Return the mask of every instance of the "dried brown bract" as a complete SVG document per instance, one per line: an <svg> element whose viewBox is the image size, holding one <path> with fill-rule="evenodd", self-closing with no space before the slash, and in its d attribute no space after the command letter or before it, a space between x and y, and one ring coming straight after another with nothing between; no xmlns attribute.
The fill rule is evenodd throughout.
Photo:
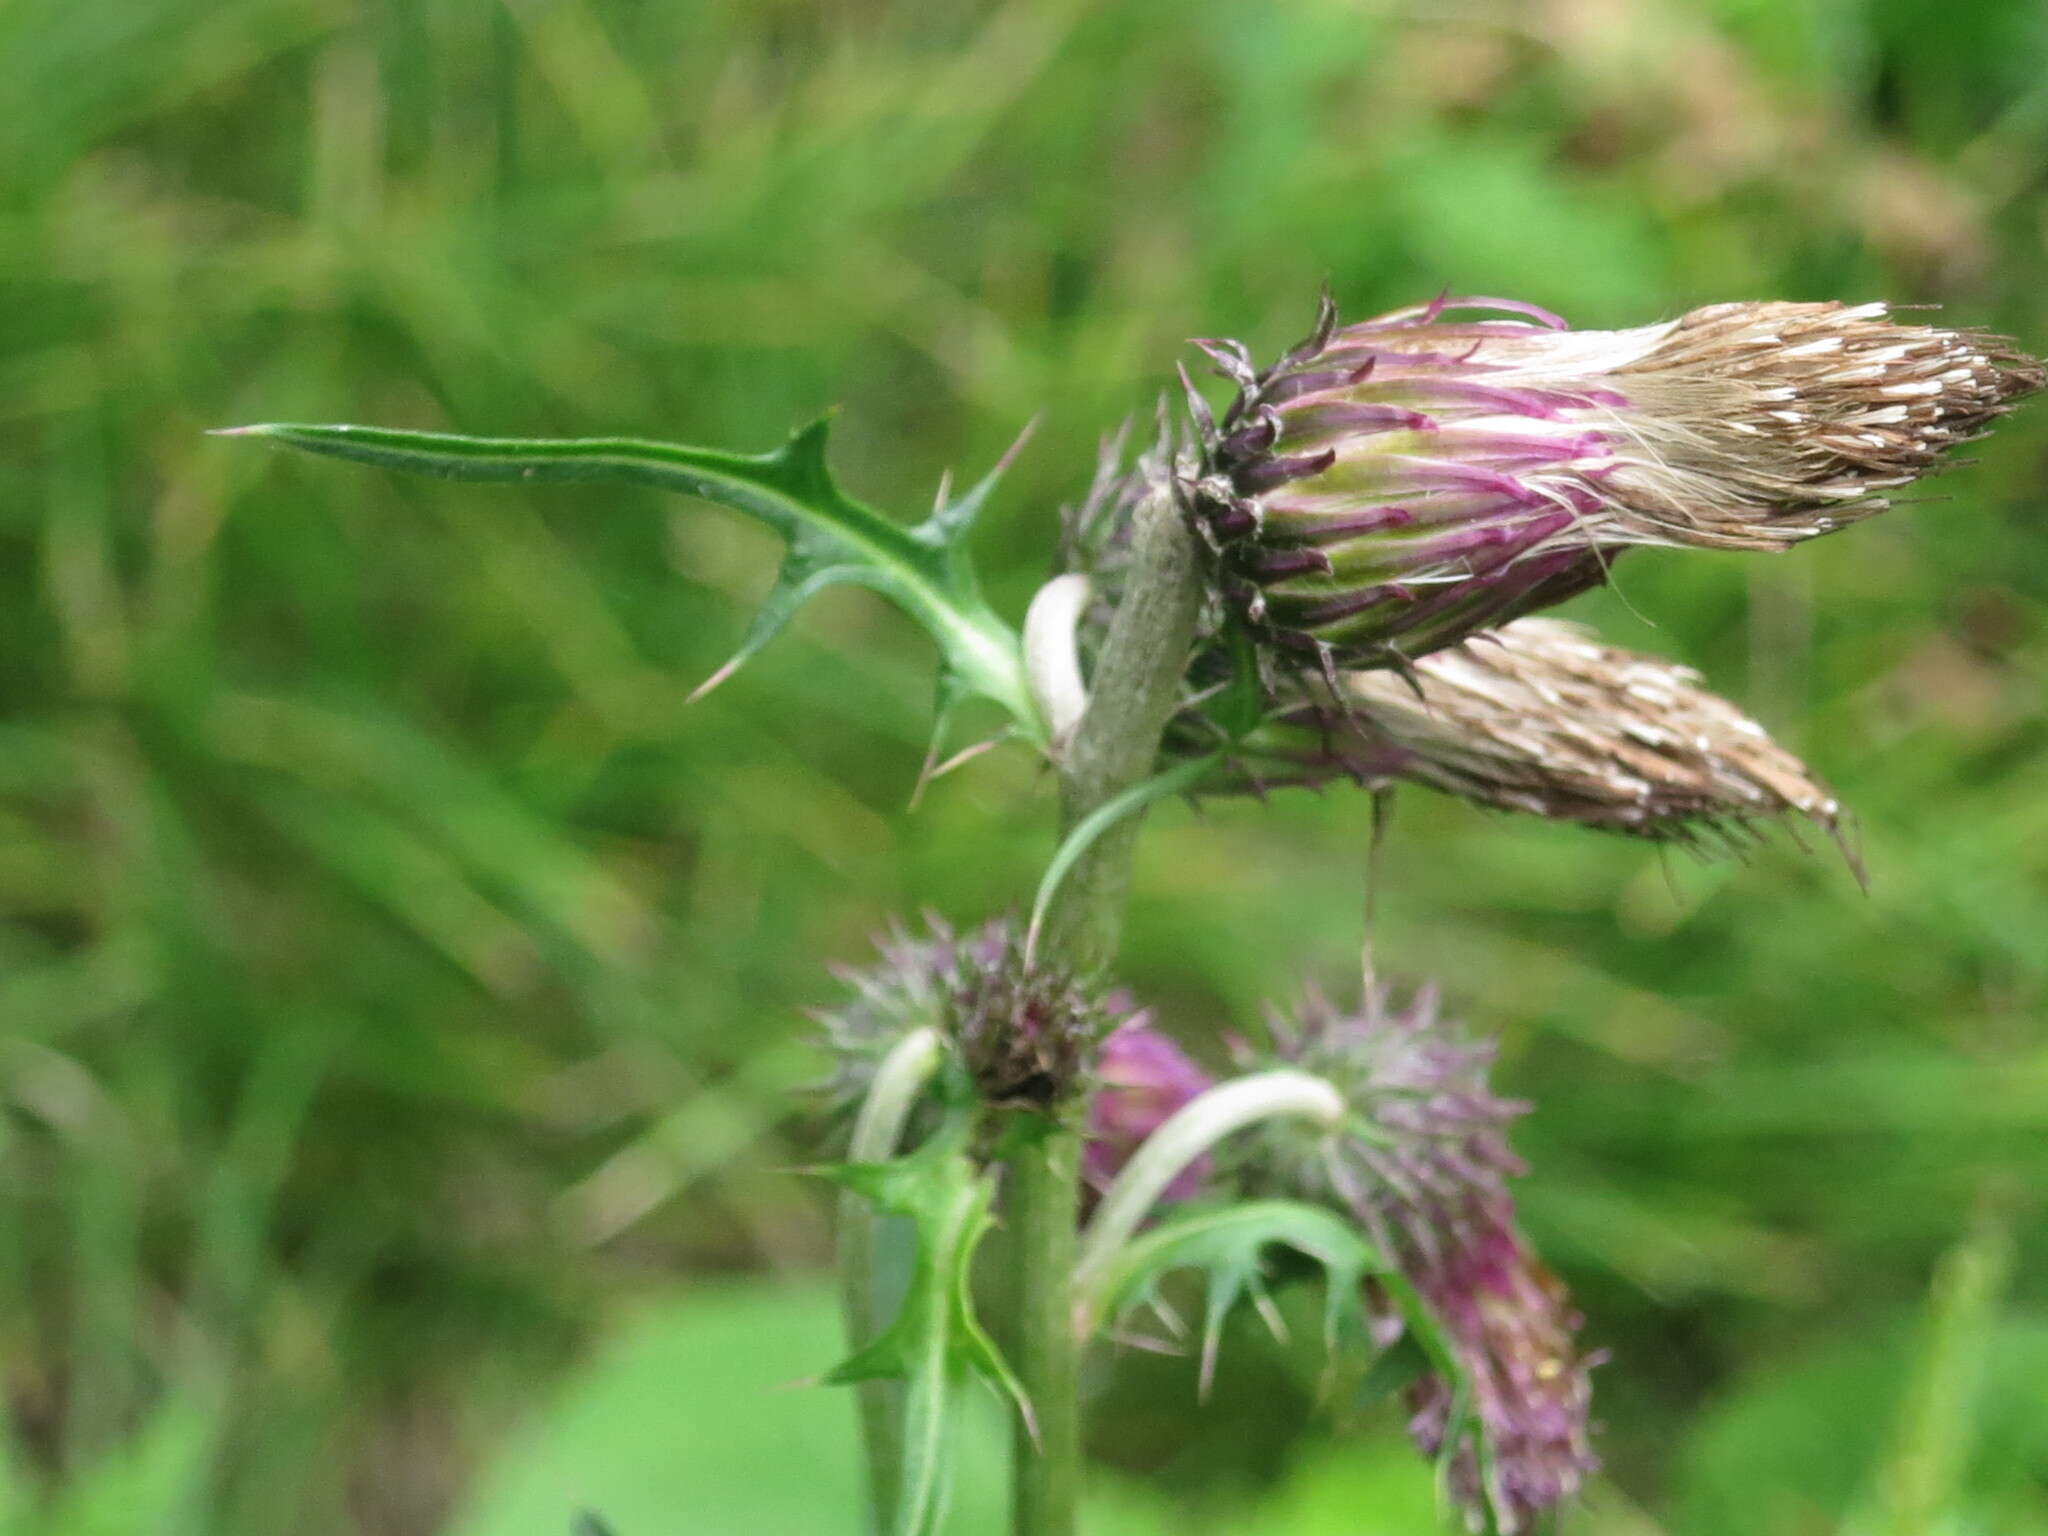
<svg viewBox="0 0 2048 1536"><path fill-rule="evenodd" d="M1730 831L1793 814L1836 834L1842 807L1824 783L1734 705L1699 686L1698 674L1675 663L1601 644L1579 625L1526 618L1420 660L1406 677L1381 670L1340 675L1341 702L1308 690L1257 734L1257 753L1239 769L1249 782L1319 782L1342 776L1376 787L1402 781L1424 784L1483 805L1657 839L1690 841L1711 830Z"/></svg>

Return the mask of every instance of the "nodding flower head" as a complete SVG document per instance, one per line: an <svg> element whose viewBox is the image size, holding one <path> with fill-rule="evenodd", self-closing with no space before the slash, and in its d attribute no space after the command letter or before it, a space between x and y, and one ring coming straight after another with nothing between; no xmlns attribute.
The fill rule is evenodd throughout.
<svg viewBox="0 0 2048 1536"><path fill-rule="evenodd" d="M1264 1128L1231 1152L1233 1171L1250 1187L1320 1201L1349 1213L1416 1293L1444 1338L1467 1398L1469 1416L1453 1416L1453 1386L1432 1373L1410 1390L1410 1432L1426 1455L1447 1457L1451 1489L1479 1526L1488 1517L1500 1532L1524 1532L1540 1513L1574 1494L1597 1463L1589 1444L1590 1366L1573 1340L1580 1320L1561 1285L1539 1260L1519 1230L1506 1179L1523 1170L1506 1140L1506 1126L1528 1106L1494 1096L1486 1080L1493 1048L1464 1038L1441 1020L1433 992L1424 990L1401 1009L1381 990L1354 1014L1314 997L1274 1029L1274 1053L1282 1062L1323 1077L1345 1094L1356 1128L1331 1140L1288 1127Z"/></svg>
<svg viewBox="0 0 2048 1536"><path fill-rule="evenodd" d="M1441 300L1342 327L1327 296L1312 336L1261 372L1238 342L1200 342L1238 392L1220 419L1189 389L1201 453L1181 489L1192 521L1214 555L1222 598L1277 653L1322 667L1397 665L1600 583L1617 552L1642 544L1738 549L1781 549L1881 510L1881 493L1929 471L1942 449L1978 434L2014 400L2043 386L2043 367L1996 336L1889 321L1884 304L1750 302L1709 306L1669 322L1622 331L1572 331L1556 315L1508 300Z"/></svg>
<svg viewBox="0 0 2048 1536"><path fill-rule="evenodd" d="M1699 687L1698 674L1673 662L1601 644L1581 626L1527 617L1423 658L1403 677L1384 670L1340 673L1334 698L1319 681L1290 689L1267 722L1245 742L1234 771L1245 789L1348 778L1373 788L1404 781L1424 784L1482 805L1653 839L1700 845L1715 837L1734 840L1776 818L1798 814L1839 839L1842 809L1833 794L1802 762L1728 701Z"/></svg>
<svg viewBox="0 0 2048 1536"><path fill-rule="evenodd" d="M926 1027L939 1029L957 1050L984 1102L1052 1111L1068 1102L1078 1088L1090 1050L1108 1031L1118 1011L1086 991L1064 972L1025 965L1023 943L1014 925L998 918L969 933L957 933L939 918L929 918L927 935L917 936L897 925L877 945L881 962L866 971L843 970L838 974L854 994L844 1006L818 1013L835 1066L824 1091L840 1108L858 1104L887 1052L910 1031Z"/></svg>

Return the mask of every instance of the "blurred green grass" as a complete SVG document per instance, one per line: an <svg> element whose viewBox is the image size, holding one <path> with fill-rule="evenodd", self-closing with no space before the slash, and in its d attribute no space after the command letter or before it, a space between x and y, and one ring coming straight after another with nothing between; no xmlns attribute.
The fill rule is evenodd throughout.
<svg viewBox="0 0 2048 1536"><path fill-rule="evenodd" d="M1891 297L2048 346L2048 16L2034 0L1498 0L1404 7L1364 0L469 2L465 0L11 0L0 35L0 1382L13 1432L0 1506L27 1530L428 1533L623 1302L707 1271L806 1273L825 1259L825 1201L786 1170L808 1157L801 1012L891 912L928 905L963 921L1020 901L1051 844L1048 786L1017 756L983 758L907 812L931 691L923 642L862 593L836 594L719 694L682 704L737 638L772 552L724 514L639 493L453 488L273 458L200 435L234 421L314 418L509 433L627 432L755 449L835 403L840 477L907 515L1044 415L980 536L990 588L1013 614L1046 570L1054 508L1085 484L1098 433L1151 406L1188 334L1294 340L1325 277L1355 314L1451 288L1532 298L1586 325L1635 323L1723 297ZM1465 1016L1506 1035L1506 1083L1542 1106L1523 1129L1528 1220L1587 1308L1614 1479L1598 1527L1713 1531L1725 1496L1768 1536L1872 1519L1874 1466L1791 1471L1717 1449L1748 1424L1850 1420L1883 1447L1911 1360L1825 1366L1905 1327L1988 1189L2014 1246L1992 1329L2043 1326L2048 996L2048 412L2036 410L1910 507L1777 562L1643 554L1577 611L1617 641L1682 656L1804 748L1855 809L1873 889L1785 846L1718 867L1407 797L1390 854L1379 950L1388 969L1444 977ZM1354 968L1368 807L1335 795L1157 815L1137 882L1127 970L1190 1041L1208 1042L1311 974L1336 985ZM1098 1417L1103 1458L1209 1510L1339 1448L1280 1444L1307 1394L1251 1367L1204 1415L1177 1378L1126 1371ZM1943 1508L1941 1529L2048 1530L2048 1409L1997 1442L1997 1506Z"/></svg>

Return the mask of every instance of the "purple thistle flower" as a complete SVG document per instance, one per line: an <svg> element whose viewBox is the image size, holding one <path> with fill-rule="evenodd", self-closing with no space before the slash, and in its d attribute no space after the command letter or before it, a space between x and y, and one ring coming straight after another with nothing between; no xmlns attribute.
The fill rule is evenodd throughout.
<svg viewBox="0 0 2048 1536"><path fill-rule="evenodd" d="M1426 1456L1447 1458L1451 1491L1477 1524L1488 1516L1502 1533L1526 1531L1537 1515L1573 1495L1598 1463L1589 1446L1590 1359L1577 1351L1573 1335L1581 1322L1561 1284L1530 1249L1518 1226L1506 1179L1524 1170L1507 1143L1505 1127L1528 1106L1495 1096L1486 1082L1494 1046L1464 1039L1440 1019L1434 990L1423 989L1401 1010L1379 989L1358 1013L1345 1013L1312 995L1293 1020L1274 1023L1275 1054L1285 1063L1323 1077L1344 1093L1362 1127L1333 1141L1281 1126L1263 1131L1231 1156L1245 1183L1327 1203L1349 1212L1420 1298L1444 1336L1470 1417L1454 1421L1455 1385L1432 1372L1409 1391L1410 1434ZM1398 1337L1402 1326L1391 1308L1380 1307L1383 1343Z"/></svg>
<svg viewBox="0 0 2048 1536"><path fill-rule="evenodd" d="M1279 655L1318 667L1397 665L1601 583L1617 554L1637 544L1777 550L1882 510L1881 492L1927 473L1942 449L1968 439L2045 380L2041 366L2000 337L1889 322L1883 304L1733 303L1702 308L1674 321L1622 331L1571 331L1559 317L1512 300L1444 298L1342 328L1326 296L1313 335L1261 373L1238 342L1199 342L1238 393L1219 420L1189 388L1202 453L1181 487L1193 524L1213 552L1221 597Z"/></svg>
<svg viewBox="0 0 2048 1536"><path fill-rule="evenodd" d="M1211 1080L1171 1038L1153 1026L1149 1011L1133 1015L1104 1038L1096 1063L1097 1088L1090 1105L1084 1169L1089 1182L1099 1190L1107 1187L1140 1145L1179 1109L1213 1085ZM1206 1156L1187 1166L1167 1187L1162 1197L1169 1201L1187 1200L1199 1191L1210 1166Z"/></svg>
<svg viewBox="0 0 2048 1536"><path fill-rule="evenodd" d="M928 917L928 936L916 936L897 924L877 944L881 962L864 972L841 968L835 973L855 994L844 1006L816 1013L835 1067L823 1090L838 1108L858 1104L882 1059L907 1033L922 1027L938 1028L956 1047L984 1102L1051 1110L1067 1101L1079 1084L1088 1051L1108 1030L1115 1012L1063 973L1024 965L1022 940L1013 924L997 918L968 933L957 933L938 917Z"/></svg>

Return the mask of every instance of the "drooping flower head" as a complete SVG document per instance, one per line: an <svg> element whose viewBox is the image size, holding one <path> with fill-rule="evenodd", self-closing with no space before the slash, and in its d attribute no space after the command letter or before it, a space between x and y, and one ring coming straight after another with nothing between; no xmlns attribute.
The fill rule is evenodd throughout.
<svg viewBox="0 0 2048 1536"><path fill-rule="evenodd" d="M1128 1009L1094 996L1065 972L1026 964L1022 940L1014 925L998 918L964 934L932 916L926 935L914 935L899 925L877 943L880 962L866 971L837 971L854 995L844 1006L817 1013L835 1069L824 1091L841 1108L857 1104L888 1051L913 1029L935 1027L956 1046L983 1102L1051 1110L1067 1102L1078 1088L1093 1047Z"/></svg>
<svg viewBox="0 0 2048 1536"><path fill-rule="evenodd" d="M1261 372L1238 342L1201 343L1238 391L1220 420L1189 390L1203 449L1182 490L1193 522L1213 552L1222 597L1274 652L1317 667L1398 665L1600 583L1616 554L1638 544L1778 550L1881 510L1881 493L1929 471L1942 449L1976 435L2017 398L2043 386L2043 369L2000 337L1890 321L1882 304L1756 302L1707 306L1674 321L1622 331L1573 331L1554 314L1509 300L1441 300L1343 327L1327 297L1312 336Z"/></svg>
<svg viewBox="0 0 2048 1536"><path fill-rule="evenodd" d="M1506 1126L1528 1106L1495 1096L1487 1083L1493 1047L1465 1039L1441 1019L1433 991L1424 990L1399 1009L1386 991L1376 991L1360 1011L1346 1014L1316 996L1274 1027L1274 1056L1335 1084L1353 1110L1356 1128L1333 1139L1282 1128L1258 1132L1232 1153L1234 1174L1250 1187L1323 1202L1349 1213L1415 1291L1445 1340L1468 1398L1468 1417L1453 1417L1457 1386L1431 1373L1409 1391L1410 1433L1427 1456L1446 1458L1452 1493L1476 1519L1484 1514L1503 1532L1524 1532L1539 1514L1574 1494L1596 1464L1589 1438L1590 1366L1573 1341L1580 1320L1559 1281L1542 1265L1518 1227L1507 1179L1523 1170L1506 1141Z"/></svg>
<svg viewBox="0 0 2048 1536"><path fill-rule="evenodd" d="M1384 670L1340 673L1334 700L1317 681L1290 689L1269 721L1245 744L1236 769L1246 788L1347 778L1373 788L1402 781L1424 784L1479 804L1653 839L1695 843L1711 835L1737 836L1772 819L1796 814L1839 837L1842 808L1832 793L1801 761L1728 701L1700 687L1698 674L1673 662L1601 644L1580 625L1527 617L1422 658L1405 677Z"/></svg>

